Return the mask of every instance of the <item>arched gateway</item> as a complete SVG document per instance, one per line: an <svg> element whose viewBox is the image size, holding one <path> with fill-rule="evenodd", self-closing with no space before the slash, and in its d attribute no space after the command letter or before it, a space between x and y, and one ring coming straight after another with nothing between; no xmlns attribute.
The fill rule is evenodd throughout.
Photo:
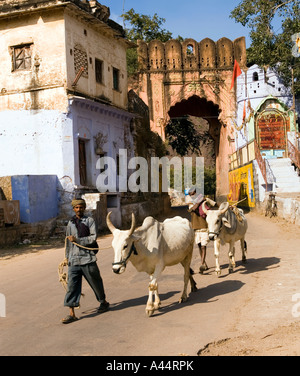
<svg viewBox="0 0 300 376"><path fill-rule="evenodd" d="M183 42L172 40L165 43L155 40L149 43L138 41L139 75L138 87L134 89L140 97L149 107L151 126L152 130L156 132L164 139L165 135L165 126L171 118L176 118L186 115L202 117L208 121L210 126L210 133L215 140L216 150L217 186L217 194L219 198L227 196L229 189L228 177L229 165L229 160L228 156L234 152L234 129L232 120L236 115L236 101L235 90L230 90L233 74L234 63L236 59L242 69L246 67L246 53L245 38L241 37L233 41L223 38L215 42L208 38L204 39L199 43L192 39L188 39Z"/></svg>

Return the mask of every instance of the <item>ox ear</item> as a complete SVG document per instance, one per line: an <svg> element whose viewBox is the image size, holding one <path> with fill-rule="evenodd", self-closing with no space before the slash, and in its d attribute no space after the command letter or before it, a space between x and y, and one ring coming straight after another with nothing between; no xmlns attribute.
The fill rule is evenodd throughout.
<svg viewBox="0 0 300 376"><path fill-rule="evenodd" d="M132 234L131 237L133 240L133 241L137 241L141 240L141 236L135 235L137 234Z"/></svg>
<svg viewBox="0 0 300 376"><path fill-rule="evenodd" d="M222 221L225 226L225 227L230 228L232 227L229 222L224 216L222 219Z"/></svg>

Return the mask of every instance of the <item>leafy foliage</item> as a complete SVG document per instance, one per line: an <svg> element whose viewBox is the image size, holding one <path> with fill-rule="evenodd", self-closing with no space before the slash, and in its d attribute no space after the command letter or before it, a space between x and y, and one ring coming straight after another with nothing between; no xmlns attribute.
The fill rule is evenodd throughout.
<svg viewBox="0 0 300 376"><path fill-rule="evenodd" d="M155 13L153 17L136 13L133 8L129 10L129 11L122 15L124 22L129 22L131 26L130 28L125 28L126 35L129 40L136 43L139 40L143 40L149 42L156 39L165 42L172 38L172 33L162 27L165 22L165 18L161 18ZM127 65L128 73L130 76L135 74L138 70L138 59L137 50L132 48L132 49L127 50Z"/></svg>
<svg viewBox="0 0 300 376"><path fill-rule="evenodd" d="M205 168L204 171L204 194L207 195L211 196L215 196L216 192L216 170L214 169Z"/></svg>
<svg viewBox="0 0 300 376"><path fill-rule="evenodd" d="M125 28L126 34L128 39L134 42L140 39L148 42L155 39L165 42L172 38L172 33L161 27L167 21L163 18L161 18L155 13L153 17L139 14L134 11L134 9L130 9L129 11L122 15L125 22L128 21L131 25L130 29Z"/></svg>
<svg viewBox="0 0 300 376"><path fill-rule="evenodd" d="M186 117L179 119L171 119L165 128L165 132L167 140L170 146L181 156L185 156L190 152L194 153L199 154L199 146L201 139L201 135L197 133L193 123Z"/></svg>

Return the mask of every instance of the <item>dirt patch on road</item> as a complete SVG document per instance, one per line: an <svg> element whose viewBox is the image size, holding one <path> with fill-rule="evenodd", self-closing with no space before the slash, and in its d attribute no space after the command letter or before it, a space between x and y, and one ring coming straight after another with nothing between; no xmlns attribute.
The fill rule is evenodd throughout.
<svg viewBox="0 0 300 376"><path fill-rule="evenodd" d="M0 260L6 260L22 255L30 254L40 252L51 249L63 248L64 246L64 239L47 239L49 240L39 241L33 241L29 244L23 244L21 243L17 245L11 246L1 249L0 250Z"/></svg>
<svg viewBox="0 0 300 376"><path fill-rule="evenodd" d="M279 218L266 218L257 212L253 212L247 216L252 221L247 236L249 243L249 260L245 271L240 271L240 276L247 274L248 278L244 280L245 284L244 291L233 304L229 313L230 319L227 323L225 336L207 344L198 351L198 356L300 356L300 268L299 247L300 235L299 226L287 222Z"/></svg>
<svg viewBox="0 0 300 376"><path fill-rule="evenodd" d="M208 344L198 352L198 356L300 356L300 321L299 323L295 323L288 326L283 326L273 330L267 334L262 335L264 336L246 334L246 335L234 338L228 338Z"/></svg>

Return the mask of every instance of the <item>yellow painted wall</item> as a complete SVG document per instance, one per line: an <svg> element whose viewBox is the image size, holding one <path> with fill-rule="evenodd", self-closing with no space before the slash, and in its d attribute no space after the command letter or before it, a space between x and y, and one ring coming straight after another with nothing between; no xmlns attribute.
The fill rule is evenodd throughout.
<svg viewBox="0 0 300 376"><path fill-rule="evenodd" d="M251 163L235 170L229 172L229 182L230 192L228 196L228 200L230 204L234 204L246 198L247 199L240 203L240 206L246 206L251 208L255 208L255 194L254 189L253 168L253 164Z"/></svg>

